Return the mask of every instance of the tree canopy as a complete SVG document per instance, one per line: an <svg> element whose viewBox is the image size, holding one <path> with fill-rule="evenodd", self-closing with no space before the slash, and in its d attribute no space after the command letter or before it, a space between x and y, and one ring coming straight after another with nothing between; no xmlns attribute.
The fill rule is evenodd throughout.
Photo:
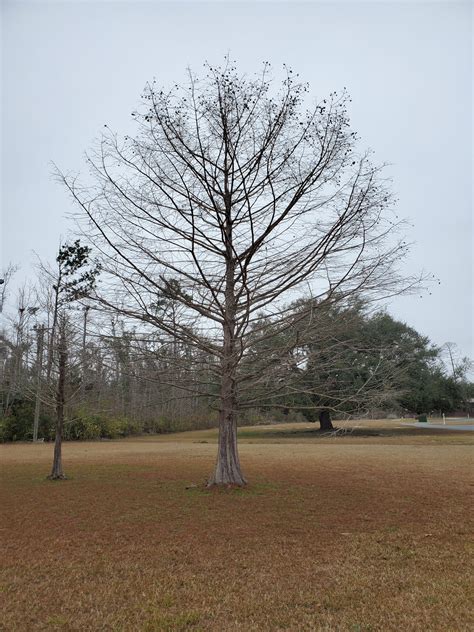
<svg viewBox="0 0 474 632"><path fill-rule="evenodd" d="M199 394L208 397L216 394L220 417L220 435L217 465L210 482L243 484L236 444L236 416L252 378L260 382L261 374L239 371L254 344L272 335L276 340L294 319L287 306L297 297L312 298L311 309L347 303L360 294L370 301L409 289L416 281L401 276L396 269L408 246L398 234L401 223L392 211L393 199L381 165L372 164L370 152L362 150L355 131L351 131L347 109L350 99L344 90L310 105L307 88L290 69L279 85L273 80L268 63L256 77L242 76L228 59L223 67L208 67L203 79L189 71L186 83L165 91L154 82L145 88L142 107L132 114L137 124L137 133L121 138L107 128L88 160L91 182L84 184L75 178L60 176L78 205L85 238L99 251L105 283L95 297L101 305L127 318L143 322L206 354L211 382L200 384ZM154 308L163 297L174 304L173 311ZM270 331L266 324L270 317L274 324Z"/></svg>

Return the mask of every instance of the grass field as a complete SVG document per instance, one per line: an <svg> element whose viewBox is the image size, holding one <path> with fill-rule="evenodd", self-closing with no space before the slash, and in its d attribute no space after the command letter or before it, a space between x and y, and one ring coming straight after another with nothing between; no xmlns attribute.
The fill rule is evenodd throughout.
<svg viewBox="0 0 474 632"><path fill-rule="evenodd" d="M133 632L206 630L215 631L412 631L460 632L474 629L470 608L470 535L472 531L472 433L399 427L398 422L358 422L353 435L321 438L309 424L242 428L240 446L242 466L251 484L245 489L208 490L202 485L214 463L216 432L208 431L90 443L71 443L64 445L64 466L70 480L57 482L46 481L52 455L52 445L0 445L2 497L1 502L2 573L0 590L2 631L66 630L81 632L91 630Z"/></svg>

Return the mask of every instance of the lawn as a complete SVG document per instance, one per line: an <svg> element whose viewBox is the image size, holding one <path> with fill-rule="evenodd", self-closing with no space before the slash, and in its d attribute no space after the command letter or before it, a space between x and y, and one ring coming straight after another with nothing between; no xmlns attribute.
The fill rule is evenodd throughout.
<svg viewBox="0 0 474 632"><path fill-rule="evenodd" d="M203 630L218 631L421 631L460 632L474 629L469 607L472 516L469 512L472 484L472 433L402 427L398 422L360 422L352 435L322 438L310 424L292 424L241 429L240 458L250 483L246 489L208 490L202 485L214 464L216 433L209 431L111 441L65 444L63 460L69 481L46 481L52 455L52 445L1 445L2 569L0 592L3 631L53 630L143 632Z"/></svg>

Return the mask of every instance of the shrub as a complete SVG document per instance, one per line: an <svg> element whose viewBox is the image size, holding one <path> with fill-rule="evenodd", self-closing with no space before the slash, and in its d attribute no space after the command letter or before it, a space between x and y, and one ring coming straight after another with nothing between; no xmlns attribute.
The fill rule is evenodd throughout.
<svg viewBox="0 0 474 632"><path fill-rule="evenodd" d="M79 415L71 420L66 420L64 427L64 440L88 440L101 438L101 431L100 422L96 416Z"/></svg>
<svg viewBox="0 0 474 632"><path fill-rule="evenodd" d="M0 418L0 441L4 442L9 441L31 441L33 437L34 403L22 398L18 398L13 401L7 414ZM54 419L47 413L41 412L39 418L38 436L47 440L51 440L54 436Z"/></svg>
<svg viewBox="0 0 474 632"><path fill-rule="evenodd" d="M65 429L64 438L71 440L91 440L103 438L112 439L143 433L143 426L138 421L130 420L126 418L112 418L104 416L90 414L80 411L74 419L65 423Z"/></svg>

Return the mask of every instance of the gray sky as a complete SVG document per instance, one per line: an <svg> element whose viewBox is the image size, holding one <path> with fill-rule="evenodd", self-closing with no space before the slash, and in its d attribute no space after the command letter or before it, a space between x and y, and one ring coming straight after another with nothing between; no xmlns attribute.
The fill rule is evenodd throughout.
<svg viewBox="0 0 474 632"><path fill-rule="evenodd" d="M312 95L319 98L346 86L353 99L350 112L353 126L366 146L375 150L376 160L389 162L400 213L414 224L407 237L414 242L410 259L403 264L410 273L423 268L440 279L422 299L418 295L393 299L389 311L438 343L456 342L463 354L473 355L472 85L472 2L254 2L62 2L4 1L2 5L2 234L1 249L2 263L18 262L27 276L34 249L44 260L53 260L61 237L67 235L70 224L64 215L72 208L67 195L51 178L51 160L67 171L83 168L82 157L105 123L123 134L133 129L130 114L138 104L144 83L154 77L165 86L183 79L187 65L200 72L204 60L219 64L228 51L242 72L256 72L264 60L270 61L278 74L284 62L309 82Z"/></svg>

